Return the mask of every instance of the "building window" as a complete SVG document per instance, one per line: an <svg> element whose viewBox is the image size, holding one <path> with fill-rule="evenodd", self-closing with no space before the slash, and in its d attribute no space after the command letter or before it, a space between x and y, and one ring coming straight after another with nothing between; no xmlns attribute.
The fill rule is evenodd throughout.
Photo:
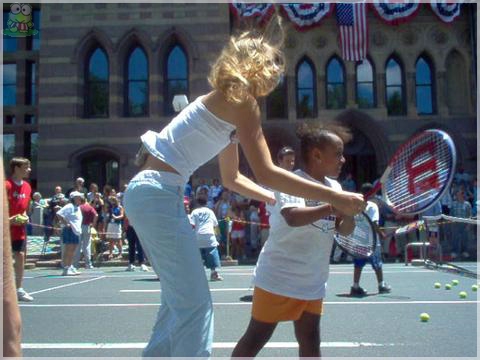
<svg viewBox="0 0 480 360"><path fill-rule="evenodd" d="M386 64L386 87L387 107L388 115L403 115L406 113L404 97L404 80L403 71L401 66L398 61L391 57Z"/></svg>
<svg viewBox="0 0 480 360"><path fill-rule="evenodd" d="M27 81L26 90L26 102L24 102L28 105L35 105L36 103L36 63L34 62L30 62L30 60L27 64L26 71L27 71L26 76L26 83Z"/></svg>
<svg viewBox="0 0 480 360"><path fill-rule="evenodd" d="M343 65L341 61L338 57L334 57L328 62L326 71L327 77L327 109L337 109L344 108L346 103L345 73Z"/></svg>
<svg viewBox="0 0 480 360"><path fill-rule="evenodd" d="M3 52L14 52L17 50L18 46L18 42L17 38L9 36L4 34L3 37ZM7 23L9 18L10 11L3 11L3 25L6 30L8 27Z"/></svg>
<svg viewBox="0 0 480 360"><path fill-rule="evenodd" d="M5 115L4 113L3 124L6 125L15 125L16 123L16 119L15 115Z"/></svg>
<svg viewBox="0 0 480 360"><path fill-rule="evenodd" d="M164 97L164 107L165 115L170 115L174 114L172 102L174 95L180 94L184 94L188 96L188 66L187 55L180 45L174 45L168 53L167 56L166 67L164 71L165 86Z"/></svg>
<svg viewBox="0 0 480 360"><path fill-rule="evenodd" d="M145 52L139 47L135 47L128 58L127 75L127 87L126 94L127 98L125 102L127 107L126 112L127 116L140 116L147 115L148 111L148 101L149 97L148 84L148 61Z"/></svg>
<svg viewBox="0 0 480 360"><path fill-rule="evenodd" d="M367 58L362 61L357 63L356 68L356 100L359 108L371 108L375 107L375 96L374 77L374 73L373 68L371 63Z"/></svg>
<svg viewBox="0 0 480 360"><path fill-rule="evenodd" d="M310 60L305 59L297 66L296 77L296 97L297 105L296 103L297 118L307 118L316 116L317 103L316 100L316 79L314 67Z"/></svg>
<svg viewBox="0 0 480 360"><path fill-rule="evenodd" d="M31 114L26 114L24 118L24 123L30 125L36 124L36 116Z"/></svg>
<svg viewBox="0 0 480 360"><path fill-rule="evenodd" d="M16 105L17 83L16 78L17 72L17 68L16 64L2 64L3 78L3 105L6 106Z"/></svg>
<svg viewBox="0 0 480 360"><path fill-rule="evenodd" d="M426 58L420 57L416 64L416 102L417 112L419 115L428 114L433 114L434 112L433 80L432 79L432 68Z"/></svg>
<svg viewBox="0 0 480 360"><path fill-rule="evenodd" d="M15 155L15 134L3 134L3 153L4 165L5 169L8 169L8 165L10 161Z"/></svg>
<svg viewBox="0 0 480 360"><path fill-rule="evenodd" d="M38 149L38 133L34 132L25 132L24 145L24 156L27 158L31 161L31 167L33 172L36 172L37 167Z"/></svg>
<svg viewBox="0 0 480 360"><path fill-rule="evenodd" d="M40 48L40 38L41 30L40 32L41 26L41 13L40 9L35 9L33 12L33 19L34 27L38 32L37 34L32 37L32 50L39 50Z"/></svg>
<svg viewBox="0 0 480 360"><path fill-rule="evenodd" d="M266 115L267 119L284 119L288 118L287 103L287 93L286 78L282 75L277 86L268 96L266 100Z"/></svg>
<svg viewBox="0 0 480 360"><path fill-rule="evenodd" d="M85 98L86 104L86 117L108 117L109 91L109 70L108 59L105 51L100 48L95 48L88 58L86 70L86 94Z"/></svg>

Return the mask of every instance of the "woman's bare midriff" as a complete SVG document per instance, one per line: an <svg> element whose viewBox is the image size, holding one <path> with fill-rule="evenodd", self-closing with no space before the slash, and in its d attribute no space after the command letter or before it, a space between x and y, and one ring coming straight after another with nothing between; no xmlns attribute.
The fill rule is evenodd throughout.
<svg viewBox="0 0 480 360"><path fill-rule="evenodd" d="M177 174L179 174L175 169L168 164L157 158L149 154L144 164L141 168L141 171L145 170L149 170L162 171L169 172Z"/></svg>

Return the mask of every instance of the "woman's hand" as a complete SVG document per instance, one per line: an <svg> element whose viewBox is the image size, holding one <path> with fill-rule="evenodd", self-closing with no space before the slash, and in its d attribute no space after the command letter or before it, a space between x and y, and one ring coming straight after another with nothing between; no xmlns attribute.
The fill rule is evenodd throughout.
<svg viewBox="0 0 480 360"><path fill-rule="evenodd" d="M353 216L363 211L366 207L366 203L362 194L355 193L343 191L341 192L336 192L332 200L332 205L339 211L344 214L349 216Z"/></svg>

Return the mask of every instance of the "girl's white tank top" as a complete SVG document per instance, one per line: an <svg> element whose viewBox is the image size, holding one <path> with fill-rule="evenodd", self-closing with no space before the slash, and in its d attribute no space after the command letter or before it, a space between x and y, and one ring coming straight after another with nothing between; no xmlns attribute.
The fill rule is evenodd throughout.
<svg viewBox="0 0 480 360"><path fill-rule="evenodd" d="M141 136L141 140L147 151L157 158L161 160L174 168L186 181L194 171L202 165L214 157L226 147L232 140L235 130L235 126L219 118L210 112L202 102L202 97L198 97L195 101L191 103L174 118L160 133L149 130Z"/></svg>

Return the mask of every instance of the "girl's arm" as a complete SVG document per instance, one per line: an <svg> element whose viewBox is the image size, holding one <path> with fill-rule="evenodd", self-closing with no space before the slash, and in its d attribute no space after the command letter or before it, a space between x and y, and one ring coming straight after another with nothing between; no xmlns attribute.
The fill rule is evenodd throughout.
<svg viewBox="0 0 480 360"><path fill-rule="evenodd" d="M320 219L333 214L333 210L331 204L324 204L319 206L298 208L294 207L282 209L281 213L288 225L292 227L298 227L308 225Z"/></svg>
<svg viewBox="0 0 480 360"><path fill-rule="evenodd" d="M219 164L222 181L225 187L249 198L266 202L273 205L275 202L273 192L262 187L240 173L238 169L239 168L238 145L233 143L225 148L219 155Z"/></svg>
<svg viewBox="0 0 480 360"><path fill-rule="evenodd" d="M347 236L351 234L355 228L355 222L353 217L344 215L340 216L337 215L336 224L335 223L336 231L343 236Z"/></svg>
<svg viewBox="0 0 480 360"><path fill-rule="evenodd" d="M244 153L258 181L262 184L279 191L300 197L313 199L330 203L344 213L348 215L353 215L363 210L366 205L361 194L346 192L338 192L321 184L309 181L276 166L272 163L270 152L263 133L261 126L260 110L256 101L253 99L237 106L233 106L231 118L237 129L237 134ZM232 179L226 177L222 179L229 181ZM238 168L235 168L232 173L238 172Z"/></svg>

